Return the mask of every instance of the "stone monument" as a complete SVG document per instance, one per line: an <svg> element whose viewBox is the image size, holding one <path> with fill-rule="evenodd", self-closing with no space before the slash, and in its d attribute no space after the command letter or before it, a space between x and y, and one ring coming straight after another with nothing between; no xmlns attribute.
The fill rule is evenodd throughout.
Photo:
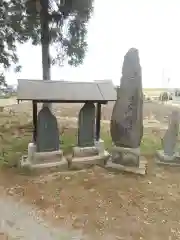
<svg viewBox="0 0 180 240"><path fill-rule="evenodd" d="M111 165L116 166L126 167L127 171L133 167L138 169L141 168L140 173L145 173L145 166L144 162L140 161L140 145L143 134L143 102L142 81L141 68L139 58L138 49L132 48L125 54L122 70L122 74L120 87L117 91L117 99L114 106L111 119L110 129L112 140L114 145L112 149L112 160Z"/></svg>
<svg viewBox="0 0 180 240"><path fill-rule="evenodd" d="M168 128L162 140L162 150L158 150L156 154L157 159L157 163L162 164L167 164L171 165L176 164L174 165L180 164L180 156L176 148L178 138L179 130L179 112L176 110L175 109L169 117L169 121Z"/></svg>
<svg viewBox="0 0 180 240"><path fill-rule="evenodd" d="M94 103L90 102L88 102L84 104L79 113L78 120L78 129L77 146L74 147L73 150L72 162L71 165L79 165L90 164L88 165L100 164L107 158L109 158L109 153L107 153L104 149L104 142L100 139L97 143L95 140L95 120L96 114L95 107Z"/></svg>
<svg viewBox="0 0 180 240"><path fill-rule="evenodd" d="M110 156L104 149L104 142L100 138L101 116L101 108L102 104L106 104L110 101L116 101L116 92L112 81L106 80L98 80L90 82L59 81L45 80L47 81L28 79L18 79L17 98L18 101L28 101L32 102L32 121L33 125L32 142L28 144L28 155L23 155L20 162L21 166L40 167L60 166L67 169L72 166L71 162L75 162L79 163L90 162L90 165L99 163L101 160ZM75 147L63 157L63 152L60 148L59 134L56 117L45 107L50 103L83 103L84 105L79 113L77 146ZM43 107L38 115L38 105L43 103ZM95 103L97 107L95 110Z"/></svg>
<svg viewBox="0 0 180 240"><path fill-rule="evenodd" d="M59 149L59 131L56 117L54 116L48 107L44 106L40 111L38 114L37 131L37 152L43 152L58 151Z"/></svg>
<svg viewBox="0 0 180 240"><path fill-rule="evenodd" d="M63 156L63 152L60 150L59 131L56 117L55 117L51 111L48 106L44 105L40 111L39 111L37 119L37 134L36 143L29 143L28 148L28 157L22 158L21 166L22 165L30 166L32 168L55 167L58 166L63 166L67 167L67 163L65 160Z"/></svg>
<svg viewBox="0 0 180 240"><path fill-rule="evenodd" d="M95 130L95 107L93 103L85 103L83 107L81 109L79 113L78 122L78 146L81 147L90 147L94 146L95 133L94 128Z"/></svg>

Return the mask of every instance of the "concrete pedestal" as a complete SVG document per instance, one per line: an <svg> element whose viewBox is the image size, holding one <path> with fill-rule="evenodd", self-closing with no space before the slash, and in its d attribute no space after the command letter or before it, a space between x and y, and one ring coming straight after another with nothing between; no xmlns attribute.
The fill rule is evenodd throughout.
<svg viewBox="0 0 180 240"><path fill-rule="evenodd" d="M77 146L73 148L73 157L82 157L95 156L99 154L98 150L95 146L91 147L79 147Z"/></svg>
<svg viewBox="0 0 180 240"><path fill-rule="evenodd" d="M73 155L71 161L69 161L69 164L70 168L82 168L94 165L99 165L104 166L108 160L110 156L110 154L106 151L104 149L104 142L105 141L101 140L97 142L95 140L95 145L92 147L86 147L82 148L78 147L74 147L73 151Z"/></svg>
<svg viewBox="0 0 180 240"><path fill-rule="evenodd" d="M115 146L113 146L112 151L112 162L118 164L120 164L126 166L137 167L139 166L140 156L140 149L138 148L133 149L131 148L126 148Z"/></svg>
<svg viewBox="0 0 180 240"><path fill-rule="evenodd" d="M145 175L147 171L147 161L144 157L140 155L140 149L138 148L134 149L130 148L126 148L115 146L113 146L112 149L112 156L110 160L110 161L107 162L106 167L107 169L115 171L118 171L123 172L121 171L128 172L143 175Z"/></svg>
<svg viewBox="0 0 180 240"><path fill-rule="evenodd" d="M163 150L159 150L156 152L155 159L156 163L160 165L165 165L176 166L180 166L180 157L179 153L176 153L172 156L165 155Z"/></svg>
<svg viewBox="0 0 180 240"><path fill-rule="evenodd" d="M61 166L64 168L68 167L67 161L66 160L63 155L63 153L61 150L57 151L47 152L36 152L36 145L33 143L29 143L28 148L28 154L27 156L23 156L20 163L22 167L39 168L43 168L52 167Z"/></svg>

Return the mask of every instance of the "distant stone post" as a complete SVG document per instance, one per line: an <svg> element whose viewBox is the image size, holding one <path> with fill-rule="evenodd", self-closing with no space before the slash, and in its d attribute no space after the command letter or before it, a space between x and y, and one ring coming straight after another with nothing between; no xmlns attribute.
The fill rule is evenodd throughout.
<svg viewBox="0 0 180 240"><path fill-rule="evenodd" d="M168 128L162 140L162 150L158 150L156 153L156 160L158 164L169 165L180 165L180 155L177 149L176 148L178 140L179 130L179 111L176 110L175 109L169 117L169 121Z"/></svg>

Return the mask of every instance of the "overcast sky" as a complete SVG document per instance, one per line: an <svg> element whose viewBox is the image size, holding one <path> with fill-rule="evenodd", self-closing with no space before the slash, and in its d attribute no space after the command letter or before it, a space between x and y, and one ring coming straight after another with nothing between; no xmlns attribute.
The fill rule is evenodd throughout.
<svg viewBox="0 0 180 240"><path fill-rule="evenodd" d="M67 66L61 68L57 66L52 68L52 80L62 79L76 81L86 81L95 80L112 79L115 85L120 83L121 72L123 57L129 48L134 47L139 49L140 58L143 76L143 87L180 87L180 0L95 0L95 11L89 25L89 30L88 39L89 49L83 65L77 68L71 68ZM41 58L41 47L32 47L29 43L21 46L18 50L20 61L23 67L21 73L17 75L12 72L8 72L6 76L9 84L16 83L17 78L42 79ZM169 86L167 83L167 78L171 79Z"/></svg>

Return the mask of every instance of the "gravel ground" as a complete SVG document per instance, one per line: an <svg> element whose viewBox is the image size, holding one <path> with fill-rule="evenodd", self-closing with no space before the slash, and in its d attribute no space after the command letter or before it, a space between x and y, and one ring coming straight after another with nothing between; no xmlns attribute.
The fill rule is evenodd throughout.
<svg viewBox="0 0 180 240"><path fill-rule="evenodd" d="M9 196L4 195L0 197L0 232L8 235L8 239L34 240L41 240L39 239L48 240L58 240L83 239L80 232L71 232L66 229L56 229L45 222L42 218L38 216L36 210L22 202L18 202Z"/></svg>
<svg viewBox="0 0 180 240"><path fill-rule="evenodd" d="M122 214L122 216L117 216L118 224L121 228L120 231L122 236L125 230L124 236L130 230L125 227L137 223L136 230L132 229L130 234L134 234L134 238L130 237L116 239L166 239L165 236L169 237L169 239L180 239L180 236L173 238L167 234L171 234L167 231L173 226L178 229L178 217L179 202L180 202L170 198L175 195L178 201L179 195L179 186L178 181L179 173L166 171L163 179L159 179L159 177L154 177L155 173L153 170L146 180L130 179L129 177L119 176L114 181L114 188L112 188L113 182L109 183L109 191L102 185L98 186L100 174L97 179L93 179L86 183L86 187L84 191L82 191L82 183L80 186L72 181L72 183L77 185L69 185L69 191L64 193L68 201L66 202L67 212L67 217L69 214L69 209L74 207L74 212L78 213L81 209L83 212L82 203L75 202L74 198L69 198L68 196L75 196L78 200L85 196L84 207L87 207L87 198L89 201L89 206L88 206L92 213L92 219L94 219L94 212L90 209L97 209L95 204L89 196L94 194L86 190L86 188L95 188L99 187L96 192L101 192L102 198L100 203L104 203L113 193L113 198L117 201L113 203L114 209L119 209L119 201L124 206L127 201L128 204L127 209L112 213ZM10 239L21 239L30 240L43 239L52 240L88 239L84 236L82 237L80 232L69 231L67 228L55 228L38 216L39 211L30 205L26 205L23 201L18 202L11 196L7 196L3 193L0 197L0 231L8 235ZM153 118L162 124L167 121L167 116L171 113L172 109L177 109L177 107L154 103L144 103L144 119L150 119L152 115ZM55 107L57 117L77 117L81 105L75 104L56 104ZM20 114L23 113L32 114L31 103L24 103L19 105L15 104L11 106L14 111ZM102 108L102 120L110 120L113 104L112 102L110 104ZM119 182L121 182L120 194L119 198L115 195L119 186ZM141 229L144 231L144 235L148 231L145 238L139 236ZM139 222L134 220L134 216L141 217ZM169 212L169 219L164 212L167 208ZM169 194L168 187L176 194ZM167 227L163 225L166 218L167 218ZM35 184L32 188L32 192L35 192ZM145 210L149 209L149 214L143 212ZM155 224L149 224L152 218ZM115 239L111 236L107 236L107 239ZM57 189L62 188L59 186L60 182L58 181ZM46 187L43 192L48 193ZM52 202L49 207L53 207ZM108 186L107 181L104 185ZM93 230L95 225L92 224ZM126 218L125 218L123 214L126 214ZM100 219L98 215L96 219ZM75 192L72 192L72 187ZM138 192L140 188L141 192Z"/></svg>

